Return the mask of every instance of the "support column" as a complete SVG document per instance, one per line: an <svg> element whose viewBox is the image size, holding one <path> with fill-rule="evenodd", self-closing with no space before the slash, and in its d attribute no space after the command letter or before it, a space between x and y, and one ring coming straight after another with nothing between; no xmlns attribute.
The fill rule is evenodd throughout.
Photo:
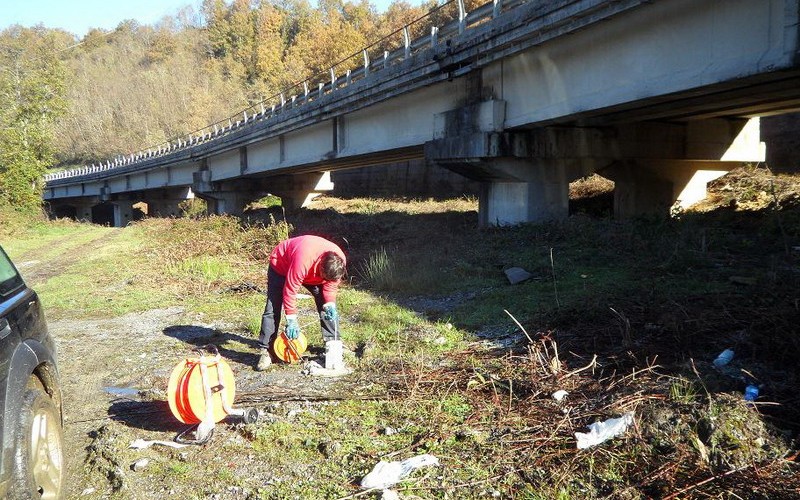
<svg viewBox="0 0 800 500"><path fill-rule="evenodd" d="M148 193L146 198L143 201L147 203L148 209L148 216L153 217L177 217L181 215L180 204L185 201L196 197L190 188L183 188L181 189L173 189L152 193Z"/></svg>
<svg viewBox="0 0 800 500"><path fill-rule="evenodd" d="M334 184L331 180L330 172L327 171L323 172L316 172L287 176L276 179L268 184L270 193L280 197L284 208L290 210L307 207L313 199L322 194L333 190Z"/></svg>
<svg viewBox="0 0 800 500"><path fill-rule="evenodd" d="M128 200L119 200L110 203L113 205L113 227L125 227L133 221L133 203Z"/></svg>
<svg viewBox="0 0 800 500"><path fill-rule="evenodd" d="M201 170L193 173L193 182L191 190L196 196L207 202L207 213L220 215L222 214L241 215L246 205L252 201L258 198L258 194L252 191L244 189L244 181L236 181L232 183L216 182L212 182L211 177L211 172L208 170Z"/></svg>
<svg viewBox="0 0 800 500"><path fill-rule="evenodd" d="M252 201L252 198L236 191L217 191L210 193L197 193L197 196L206 201L207 205L207 212L210 214L223 215L221 214L240 215L244 212L244 208Z"/></svg>
<svg viewBox="0 0 800 500"><path fill-rule="evenodd" d="M673 209L685 209L706 197L708 183L722 176L740 164L740 162L709 162L669 160L651 160L647 161L620 161L598 172L615 182L614 203L615 217L620 218L627 218L638 215L651 214L668 215Z"/></svg>
<svg viewBox="0 0 800 500"><path fill-rule="evenodd" d="M92 207L98 202L94 201L77 201L72 204L76 208L75 217L77 221L90 222L92 221Z"/></svg>
<svg viewBox="0 0 800 500"><path fill-rule="evenodd" d="M561 164L511 159L496 159L484 162L484 168L492 172L493 178L482 182L481 196L479 202L479 221L481 226L494 225L498 226L511 225L528 222L538 222L562 219L568 217L569 189L569 179L566 166Z"/></svg>
<svg viewBox="0 0 800 500"><path fill-rule="evenodd" d="M179 204L185 200L147 200L148 214L147 212L148 217L177 217L181 215Z"/></svg>
<svg viewBox="0 0 800 500"><path fill-rule="evenodd" d="M767 145L766 161L769 168L774 172L800 172L800 123L800 113L796 112L761 118L762 135Z"/></svg>

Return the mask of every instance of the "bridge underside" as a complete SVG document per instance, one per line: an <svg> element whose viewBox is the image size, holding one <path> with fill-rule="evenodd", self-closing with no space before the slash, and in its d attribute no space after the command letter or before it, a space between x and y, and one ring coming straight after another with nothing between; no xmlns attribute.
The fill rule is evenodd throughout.
<svg viewBox="0 0 800 500"><path fill-rule="evenodd" d="M426 144L425 153L428 160L483 183L479 221L484 225L500 225L560 219L567 216L569 183L594 172L615 181L615 215L620 218L649 213L667 214L676 208L684 208L705 197L707 183L744 162L764 161L765 149L760 140L758 119L708 119L683 122L642 122L601 126L549 126L503 131L506 102L487 101L440 115L436 139Z"/></svg>

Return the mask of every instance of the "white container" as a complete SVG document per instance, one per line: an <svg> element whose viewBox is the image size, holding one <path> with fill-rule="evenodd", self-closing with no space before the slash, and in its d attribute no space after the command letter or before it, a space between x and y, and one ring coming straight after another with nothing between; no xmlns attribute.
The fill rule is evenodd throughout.
<svg viewBox="0 0 800 500"><path fill-rule="evenodd" d="M334 370L344 368L343 357L343 344L341 340L331 340L326 342L325 363L325 369Z"/></svg>

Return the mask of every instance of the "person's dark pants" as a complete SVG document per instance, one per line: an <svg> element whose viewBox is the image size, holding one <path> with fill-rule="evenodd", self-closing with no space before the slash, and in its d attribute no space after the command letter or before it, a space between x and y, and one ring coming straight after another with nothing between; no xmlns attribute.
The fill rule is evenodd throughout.
<svg viewBox="0 0 800 500"><path fill-rule="evenodd" d="M272 345L279 331L283 301L283 291L286 277L281 275L270 266L268 270L267 295L265 308L262 317L259 344L263 349L269 347L272 352ZM322 319L320 314L320 324L324 341L334 340L336 326L335 322ZM318 313L321 313L324 302L321 285L304 285L314 298Z"/></svg>

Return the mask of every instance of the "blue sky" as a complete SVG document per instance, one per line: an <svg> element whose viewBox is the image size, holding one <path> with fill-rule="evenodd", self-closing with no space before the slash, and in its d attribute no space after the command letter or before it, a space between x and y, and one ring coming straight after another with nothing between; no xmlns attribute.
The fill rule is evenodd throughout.
<svg viewBox="0 0 800 500"><path fill-rule="evenodd" d="M29 27L40 23L49 28L62 28L82 38L90 28L114 29L123 20L134 19L143 24L153 24L166 15L175 15L183 6L192 5L197 11L203 0L0 0L0 31L13 24L18 24ZM382 12L391 0L369 0ZM416 4L420 1L412 1L408 3Z"/></svg>

